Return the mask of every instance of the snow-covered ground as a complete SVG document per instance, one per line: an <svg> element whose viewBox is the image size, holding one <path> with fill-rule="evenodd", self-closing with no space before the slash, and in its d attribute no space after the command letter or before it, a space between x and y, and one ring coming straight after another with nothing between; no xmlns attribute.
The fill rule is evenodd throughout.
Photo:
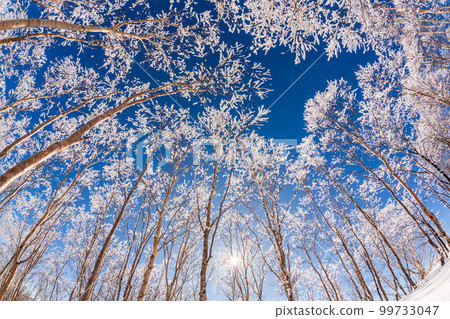
<svg viewBox="0 0 450 319"><path fill-rule="evenodd" d="M441 268L439 264L434 267L426 277L418 286L418 288L413 291L406 296L403 300L408 301L450 301L450 260L447 260L447 263Z"/></svg>

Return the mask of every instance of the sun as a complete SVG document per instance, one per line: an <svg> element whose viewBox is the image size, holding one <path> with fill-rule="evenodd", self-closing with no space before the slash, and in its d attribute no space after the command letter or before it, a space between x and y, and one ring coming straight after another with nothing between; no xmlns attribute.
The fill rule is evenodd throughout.
<svg viewBox="0 0 450 319"><path fill-rule="evenodd" d="M230 264L235 267L235 265L236 267L239 261L239 258L237 256L231 255L229 259Z"/></svg>

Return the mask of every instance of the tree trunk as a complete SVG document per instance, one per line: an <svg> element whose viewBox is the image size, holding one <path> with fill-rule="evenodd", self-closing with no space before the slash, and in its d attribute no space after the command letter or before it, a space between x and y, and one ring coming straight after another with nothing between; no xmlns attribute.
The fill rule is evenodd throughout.
<svg viewBox="0 0 450 319"><path fill-rule="evenodd" d="M160 216L159 216L157 228L155 233L151 256L148 264L145 271L143 279L138 296L137 300L140 301L144 301L146 292L151 274L157 257L159 246L160 238L162 227L163 217L164 215L160 213Z"/></svg>
<svg viewBox="0 0 450 319"><path fill-rule="evenodd" d="M130 201L133 194L146 172L148 165L148 161L142 172L139 176L137 180L128 194L123 204L119 213L114 222L113 226L107 236L100 252L97 258L93 269L86 285L85 291L82 296L81 300L85 301L90 299L94 286L99 274L105 257L108 250L114 234L120 223L125 212L126 207Z"/></svg>
<svg viewBox="0 0 450 319"><path fill-rule="evenodd" d="M1 283L0 290L0 301L5 300L6 300L8 290L14 277L16 272L19 265L18 259L20 254L21 250L18 250L12 258L10 262L11 264L3 279Z"/></svg>
<svg viewBox="0 0 450 319"><path fill-rule="evenodd" d="M82 25L59 21L55 20L45 19L18 19L16 20L6 20L0 21L0 31L9 30L25 29L34 28L45 28L56 29L60 30L81 32L90 33L100 33L113 34L122 37L129 38L133 38L141 40L150 39L149 37L143 36L137 34L129 33L121 31L116 28L103 27L87 25ZM7 42L8 38L2 41Z"/></svg>
<svg viewBox="0 0 450 319"><path fill-rule="evenodd" d="M156 97L163 96L180 92L182 89L170 92L163 92L155 93L147 97L131 102L130 99L138 98L147 93L151 93L151 91L138 93L127 99L127 102L115 107L92 119L73 133L73 134L61 141L53 143L45 149L40 151L17 164L5 172L0 177L0 191L4 190L16 179L28 171L52 156L82 141L83 139L83 135L90 131L91 129L120 112L135 104L145 102ZM162 89L163 87L151 90L153 92Z"/></svg>
<svg viewBox="0 0 450 319"><path fill-rule="evenodd" d="M210 232L208 226L209 228L209 223L206 223L206 228L203 235L203 246L202 259L200 275L200 283L199 300L202 301L206 301L207 299L206 289L207 285L207 272L209 260L209 236Z"/></svg>
<svg viewBox="0 0 450 319"><path fill-rule="evenodd" d="M207 299L206 286L207 288L207 273L209 261L211 257L209 238L211 230L212 207L212 203L216 188L218 176L219 171L217 161L214 167L213 180L210 193L205 211L206 211L206 217L205 226L203 232L203 243L202 260L200 274L200 280L199 301L206 301ZM216 220L216 227L218 227L218 220Z"/></svg>

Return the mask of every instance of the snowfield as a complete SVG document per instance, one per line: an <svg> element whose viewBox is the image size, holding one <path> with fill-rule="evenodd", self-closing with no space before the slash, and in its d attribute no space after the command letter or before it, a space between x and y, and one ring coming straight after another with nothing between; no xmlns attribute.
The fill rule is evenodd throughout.
<svg viewBox="0 0 450 319"><path fill-rule="evenodd" d="M448 260L442 268L439 264L435 266L421 283L419 284L417 289L413 291L409 294L402 300L407 301L450 301L450 260Z"/></svg>

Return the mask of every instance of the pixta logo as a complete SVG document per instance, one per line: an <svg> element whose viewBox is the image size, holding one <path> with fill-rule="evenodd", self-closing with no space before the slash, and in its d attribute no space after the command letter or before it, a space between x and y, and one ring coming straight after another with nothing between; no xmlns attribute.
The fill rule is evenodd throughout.
<svg viewBox="0 0 450 319"><path fill-rule="evenodd" d="M143 170L148 160L148 168L153 171L155 168L162 167L170 162L172 151L170 147L170 143L162 141L157 138L153 138L146 134L140 133L133 139L133 142L127 144L126 157L134 160L135 164L135 168L139 171ZM219 151L212 140L203 138L191 141L191 149L190 156L192 157L193 165L197 166L203 163L212 162L216 159L214 152L228 152L229 156L229 165L235 162L237 154L236 146L232 144L221 146ZM294 147L297 146L297 139L272 139L273 143L278 144L282 144L286 146L292 146L291 151L295 149ZM158 145L156 152L154 145L150 145L151 141L156 141L157 139L159 147ZM287 159L289 150L287 148L284 154ZM149 158L148 150L152 149L151 158ZM281 165L286 165L288 160L285 160ZM250 144L248 147L252 147Z"/></svg>

